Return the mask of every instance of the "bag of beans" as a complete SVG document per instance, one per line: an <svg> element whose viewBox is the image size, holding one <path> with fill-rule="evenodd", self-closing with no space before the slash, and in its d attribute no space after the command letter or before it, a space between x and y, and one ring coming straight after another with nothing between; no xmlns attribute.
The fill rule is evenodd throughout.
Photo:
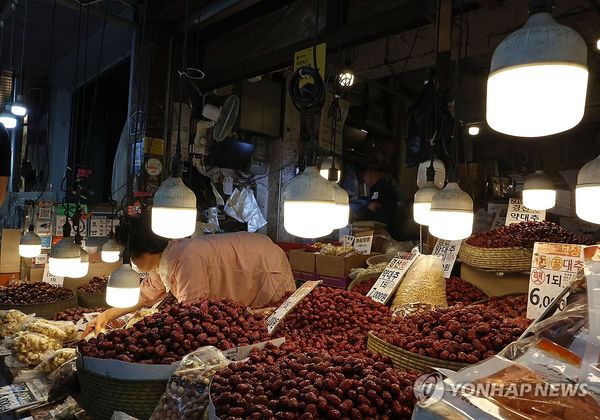
<svg viewBox="0 0 600 420"><path fill-rule="evenodd" d="M394 312L404 316L427 309L444 308L448 307L446 296L446 283L442 266L442 261L439 257L426 255L420 255L405 275L395 294L391 308Z"/></svg>
<svg viewBox="0 0 600 420"><path fill-rule="evenodd" d="M205 346L185 356L177 369L170 378L165 391L149 420L183 420L202 419L209 404L209 385L215 373L225 368L230 362L219 350L211 346Z"/></svg>

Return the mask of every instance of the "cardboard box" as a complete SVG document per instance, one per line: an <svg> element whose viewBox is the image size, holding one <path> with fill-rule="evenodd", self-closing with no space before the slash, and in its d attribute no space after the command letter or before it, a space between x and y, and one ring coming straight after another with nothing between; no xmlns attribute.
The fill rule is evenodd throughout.
<svg viewBox="0 0 600 420"><path fill-rule="evenodd" d="M0 273L11 273L20 272L20 265L21 259L19 255L19 243L21 238L22 232L20 229L3 229L0 248Z"/></svg>
<svg viewBox="0 0 600 420"><path fill-rule="evenodd" d="M477 287L489 296L500 296L519 293L527 294L529 285L529 273L506 273L499 275L498 273L480 270L463 263L461 265L461 278Z"/></svg>
<svg viewBox="0 0 600 420"><path fill-rule="evenodd" d="M307 281L316 280L316 267L315 262L316 258L316 254L304 251L304 250L299 249L295 250L289 250L288 256L291 268L295 279L301 281Z"/></svg>
<svg viewBox="0 0 600 420"><path fill-rule="evenodd" d="M11 282L17 281L20 279L20 275L19 271L14 273L1 273L0 276L0 285L3 286L7 285Z"/></svg>
<svg viewBox="0 0 600 420"><path fill-rule="evenodd" d="M366 260L370 257L377 254L362 255L356 254L347 257L324 255L316 254L316 272L318 276L322 276L347 279L352 268L361 268L366 266Z"/></svg>

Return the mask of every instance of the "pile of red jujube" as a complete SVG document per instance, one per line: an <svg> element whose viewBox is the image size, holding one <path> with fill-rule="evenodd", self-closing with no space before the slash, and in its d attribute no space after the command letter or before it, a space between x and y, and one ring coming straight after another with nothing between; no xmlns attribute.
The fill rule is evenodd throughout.
<svg viewBox="0 0 600 420"><path fill-rule="evenodd" d="M88 313L101 312L107 309L102 307L94 308L86 308L76 307L74 308L70 308L66 310L57 313L52 316L49 320L60 321L71 321L76 323L80 320L84 318L84 314Z"/></svg>
<svg viewBox="0 0 600 420"><path fill-rule="evenodd" d="M302 348L310 348L327 351L333 354L355 353L365 351L367 347L368 332L390 321L391 315L387 307L376 302L369 298L345 290L324 287L320 287L315 289L300 302L289 312L281 323L276 333L297 344Z"/></svg>
<svg viewBox="0 0 600 420"><path fill-rule="evenodd" d="M499 297L490 297L489 301L485 302L484 304L487 308L495 310L502 314L506 318L514 319L519 318L525 318L527 311L527 295L521 294L522 295Z"/></svg>
<svg viewBox="0 0 600 420"><path fill-rule="evenodd" d="M254 418L259 419L273 418L284 419L360 419L364 418L399 419L410 419L416 400L412 389L418 373L400 371L391 367L385 358L375 354L365 355L332 355L312 349L302 349L286 342L279 349L270 347L263 351L250 353L250 361L243 363L233 363L215 375L211 387L211 394L217 416L222 419Z"/></svg>
<svg viewBox="0 0 600 420"><path fill-rule="evenodd" d="M83 285L78 287L80 291L92 294L98 294L105 293L108 281L108 278L102 277L93 277L87 285Z"/></svg>
<svg viewBox="0 0 600 420"><path fill-rule="evenodd" d="M515 223L475 235L467 239L466 243L472 246L487 248L511 248L516 247L529 248L533 248L535 242L547 242L577 244L588 245L594 243L586 238L575 234L564 229L557 224L546 221L540 222L527 222Z"/></svg>
<svg viewBox="0 0 600 420"><path fill-rule="evenodd" d="M377 281L378 277L374 277L363 281L356 285L351 291L355 293L362 294L360 295L366 296L367 294L371 289L375 283Z"/></svg>
<svg viewBox="0 0 600 420"><path fill-rule="evenodd" d="M392 322L374 332L376 336L390 343L413 353L438 359L472 364L492 356L517 339L525 330L524 326L510 319L504 318L502 314L483 305L473 305L466 307L459 306L427 312L423 314L413 315L403 318L397 318Z"/></svg>
<svg viewBox="0 0 600 420"><path fill-rule="evenodd" d="M110 359L147 364L169 364L179 360L185 355L200 347L210 345L223 350L269 340L265 319L261 314L251 314L247 308L227 299L208 299L199 303L188 305L173 305L162 310L135 323L132 328L114 330L107 333L102 333L88 341L82 340L78 343L78 347L83 356Z"/></svg>
<svg viewBox="0 0 600 420"><path fill-rule="evenodd" d="M480 301L487 298L487 295L476 287L458 277L451 277L446 280L446 297L449 306L453 306L458 304L467 305Z"/></svg>
<svg viewBox="0 0 600 420"><path fill-rule="evenodd" d="M0 289L0 304L26 304L49 303L65 300L75 296L72 290L61 287L54 287L47 283L43 282L36 282L34 283L22 283L15 285L11 285Z"/></svg>

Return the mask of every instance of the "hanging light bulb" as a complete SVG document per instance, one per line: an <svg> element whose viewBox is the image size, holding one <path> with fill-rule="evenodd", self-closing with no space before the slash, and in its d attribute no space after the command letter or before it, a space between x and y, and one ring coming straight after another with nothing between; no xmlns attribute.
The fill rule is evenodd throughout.
<svg viewBox="0 0 600 420"><path fill-rule="evenodd" d="M320 176L316 167L312 166L305 168L304 172L295 177L288 185L285 192L284 207L284 227L287 232L293 235L304 238L316 238L328 235L333 231L333 217L335 204L333 187L331 183Z"/></svg>
<svg viewBox="0 0 600 420"><path fill-rule="evenodd" d="M1 112L0 113L0 123L3 124L6 129L11 129L16 127L17 123L15 116L5 110Z"/></svg>
<svg viewBox="0 0 600 420"><path fill-rule="evenodd" d="M108 241L103 244L101 251L101 257L102 261L108 263L112 263L116 262L120 259L121 247L115 240L111 237Z"/></svg>
<svg viewBox="0 0 600 420"><path fill-rule="evenodd" d="M331 181L334 191L334 197L335 203L334 210L334 214L332 217L333 225L333 229L340 229L348 225L349 219L349 213L350 209L349 202L349 197L347 192L336 183L338 182Z"/></svg>
<svg viewBox="0 0 600 420"><path fill-rule="evenodd" d="M195 232L197 211L196 206L196 197L193 191L185 185L180 177L168 177L160 186L155 195L152 210L152 218L151 223L152 231L156 234L171 239L177 239L186 237L191 235Z"/></svg>
<svg viewBox="0 0 600 420"><path fill-rule="evenodd" d="M413 207L413 218L416 223L427 226L430 224L430 216L432 200L435 194L440 191L433 181L427 181L424 186L415 193Z"/></svg>
<svg viewBox="0 0 600 420"><path fill-rule="evenodd" d="M59 277L72 277L72 274L77 274L80 269L81 255L82 250L80 246L74 242L73 238L69 236L65 236L59 243L53 246L49 255L49 273Z"/></svg>
<svg viewBox="0 0 600 420"><path fill-rule="evenodd" d="M479 135L480 131L480 127L477 125L469 125L467 129L468 134L472 136L476 136Z"/></svg>
<svg viewBox="0 0 600 420"><path fill-rule="evenodd" d="M26 116L27 114L27 108L22 99L22 95L18 95L16 101L12 103L11 108L11 113L17 116L22 117Z"/></svg>
<svg viewBox="0 0 600 420"><path fill-rule="evenodd" d="M348 70L345 70L338 75L338 82L341 87L348 88L352 86L353 86L355 80L355 76L352 71Z"/></svg>
<svg viewBox="0 0 600 420"><path fill-rule="evenodd" d="M582 220L596 224L600 224L600 210L598 206L600 195L600 155L598 157L584 165L581 169L578 174L576 190L576 214Z"/></svg>
<svg viewBox="0 0 600 420"><path fill-rule="evenodd" d="M319 172L322 177L329 180L329 172L334 162L332 155L327 157L321 163ZM340 159L336 159L335 163L335 167L337 171L336 183L340 181L341 177Z"/></svg>
<svg viewBox="0 0 600 420"><path fill-rule="evenodd" d="M573 29L557 23L551 16L552 1L530 1L530 16L525 26L510 35L500 43L493 54L487 86L487 96L486 117L489 126L499 132L513 136L530 137L540 137L562 132L572 128L580 122L584 113L588 78L587 59L587 46L582 37Z"/></svg>
<svg viewBox="0 0 600 420"><path fill-rule="evenodd" d="M89 268L89 254L85 250L81 249L81 256L77 265L74 265L74 268L70 272L67 277L76 278L80 278L86 276L88 272Z"/></svg>
<svg viewBox="0 0 600 420"><path fill-rule="evenodd" d="M474 216L473 211L473 201L469 195L461 189L456 182L449 182L444 189L436 193L432 200L431 208L429 229L430 233L438 238L448 240L458 240L466 238L472 234Z"/></svg>
<svg viewBox="0 0 600 420"><path fill-rule="evenodd" d="M109 278L106 290L106 303L112 307L121 308L127 308L135 306L139 302L140 290L140 276L133 270L129 264L123 264L120 268L111 274Z"/></svg>
<svg viewBox="0 0 600 420"><path fill-rule="evenodd" d="M42 247L41 244L41 239L38 235L34 233L31 226L30 229L21 237L19 245L19 256L26 258L33 258L41 254Z"/></svg>
<svg viewBox="0 0 600 420"><path fill-rule="evenodd" d="M523 205L529 209L538 210L546 210L554 207L556 202L556 191L554 183L542 170L536 170L533 174L527 177L524 183L523 196Z"/></svg>

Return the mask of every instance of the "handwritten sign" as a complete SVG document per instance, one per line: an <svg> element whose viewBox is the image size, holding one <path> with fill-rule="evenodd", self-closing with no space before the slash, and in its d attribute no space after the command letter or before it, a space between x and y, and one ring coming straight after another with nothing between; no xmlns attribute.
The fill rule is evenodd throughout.
<svg viewBox="0 0 600 420"><path fill-rule="evenodd" d="M438 239L434 247L432 254L438 256L442 257L442 265L444 272L444 277L449 278L450 276L463 240L448 240Z"/></svg>
<svg viewBox="0 0 600 420"><path fill-rule="evenodd" d="M370 234L360 236L357 234L354 241L354 246L356 253L364 255L370 255L373 241L373 233L371 230Z"/></svg>
<svg viewBox="0 0 600 420"><path fill-rule="evenodd" d="M534 246L529 285L527 315L528 319L537 319L562 291L576 278L578 270L584 268L583 245L563 244L536 242ZM566 305L566 295L557 307L562 311Z"/></svg>
<svg viewBox="0 0 600 420"><path fill-rule="evenodd" d="M546 214L546 210L535 210L529 209L523 206L521 199L515 198L511 198L509 202L505 223L506 226L515 223L530 221L534 221L536 222L545 220Z"/></svg>
<svg viewBox="0 0 600 420"><path fill-rule="evenodd" d="M45 264L44 269L42 281L47 283L55 287L62 287L64 283L64 277L61 277L55 276L49 273L49 264Z"/></svg>
<svg viewBox="0 0 600 420"><path fill-rule="evenodd" d="M290 310L291 310L305 297L317 286L322 282L320 281L307 281L299 288L267 319L268 335L273 333L281 321Z"/></svg>
<svg viewBox="0 0 600 420"><path fill-rule="evenodd" d="M409 252L405 252L403 253L398 253L390 262L386 268L381 274L373 286L367 294L367 296L379 303L386 304L393 294L399 285L402 279L408 270L416 260L420 254Z"/></svg>

